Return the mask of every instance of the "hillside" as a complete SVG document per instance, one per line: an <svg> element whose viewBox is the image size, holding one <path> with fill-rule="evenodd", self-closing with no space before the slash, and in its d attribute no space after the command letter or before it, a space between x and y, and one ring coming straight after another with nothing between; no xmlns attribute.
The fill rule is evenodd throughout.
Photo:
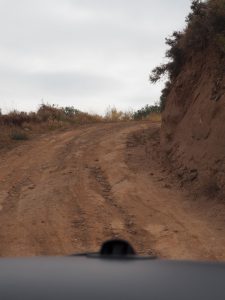
<svg viewBox="0 0 225 300"><path fill-rule="evenodd" d="M192 11L187 18L187 26L184 32L175 32L171 39L167 39L167 43L170 47L166 55L170 60L168 64L160 66L154 70L152 81L157 81L156 75L161 76L166 73L170 76L161 98L164 109L162 120L161 141L164 159L179 179L182 185L187 185L196 196L204 195L212 199L224 195L225 191L225 97L225 0L215 1L192 1Z"/></svg>

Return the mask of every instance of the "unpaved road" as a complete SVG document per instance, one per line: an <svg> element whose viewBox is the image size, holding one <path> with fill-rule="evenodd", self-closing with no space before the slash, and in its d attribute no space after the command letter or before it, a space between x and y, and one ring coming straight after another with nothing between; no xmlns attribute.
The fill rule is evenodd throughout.
<svg viewBox="0 0 225 300"><path fill-rule="evenodd" d="M22 144L10 151L1 154L0 161L0 256L60 255L86 251L94 251L98 249L102 241L111 238L124 238L132 242L137 251L142 254L149 254L154 253L164 258L225 260L225 250L224 217L221 213L222 207L214 203L213 206L203 202L199 204L192 200L175 186L169 183L165 170L157 164L157 150L159 125L143 122L137 123L124 123L91 125L56 133L48 134Z"/></svg>

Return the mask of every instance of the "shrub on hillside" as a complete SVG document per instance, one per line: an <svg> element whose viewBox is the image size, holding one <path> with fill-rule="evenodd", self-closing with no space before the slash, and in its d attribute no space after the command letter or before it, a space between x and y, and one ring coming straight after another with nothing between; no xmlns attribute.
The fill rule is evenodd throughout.
<svg viewBox="0 0 225 300"><path fill-rule="evenodd" d="M77 109L76 109L72 106L68 107L63 108L63 110L66 116L69 117L73 117L81 113L81 111L80 111Z"/></svg>
<svg viewBox="0 0 225 300"><path fill-rule="evenodd" d="M11 133L11 139L14 140L20 141L21 140L28 140L28 135L24 132L22 130L14 129Z"/></svg>
<svg viewBox="0 0 225 300"><path fill-rule="evenodd" d="M168 78L165 87L162 91L160 103L162 110L165 108L166 99L170 91L173 82L181 71L184 64L192 53L193 52L202 51L207 48L210 42L223 56L225 53L225 0L208 0L204 2L199 0L193 0L191 6L191 13L186 17L187 26L183 32L174 32L170 38L166 38L166 43L169 47L165 54L168 59L168 62L153 69L150 75L150 81L154 83L158 82L165 74Z"/></svg>
<svg viewBox="0 0 225 300"><path fill-rule="evenodd" d="M21 127L23 123L28 122L34 121L33 120L33 116L28 114L29 113L23 112L19 112L15 110L6 115L0 115L0 123L1 125L12 126L17 126Z"/></svg>
<svg viewBox="0 0 225 300"><path fill-rule="evenodd" d="M104 120L110 122L124 121L128 121L133 119L133 111L128 111L124 112L119 110L115 107L108 107L104 117Z"/></svg>
<svg viewBox="0 0 225 300"><path fill-rule="evenodd" d="M147 105L139 110L136 111L133 116L134 120L142 120L147 118L152 114L159 114L161 110L159 105L157 103L153 105Z"/></svg>
<svg viewBox="0 0 225 300"><path fill-rule="evenodd" d="M37 119L42 122L44 122L52 120L63 121L65 118L65 113L63 109L58 107L54 105L42 104L38 110L37 113Z"/></svg>
<svg viewBox="0 0 225 300"><path fill-rule="evenodd" d="M98 122L102 120L102 117L98 115L86 113L74 108L73 106L67 107L59 107L55 105L50 105L42 104L37 113L37 116L40 121L45 122L50 122L53 124L52 122L67 122L79 124Z"/></svg>

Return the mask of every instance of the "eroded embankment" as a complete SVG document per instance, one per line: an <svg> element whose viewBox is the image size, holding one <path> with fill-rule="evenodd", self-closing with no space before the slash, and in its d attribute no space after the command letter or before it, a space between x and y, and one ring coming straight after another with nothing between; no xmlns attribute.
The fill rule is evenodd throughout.
<svg viewBox="0 0 225 300"><path fill-rule="evenodd" d="M166 100L166 106L163 117L161 141L164 153L164 157L170 165L172 170L176 173L181 183L185 185L195 193L197 197L206 196L211 199L219 197L224 200L225 190L225 117L225 78L224 74L225 58L223 53L218 52L214 45L209 45L206 50L190 53L180 73L173 82L171 90Z"/></svg>

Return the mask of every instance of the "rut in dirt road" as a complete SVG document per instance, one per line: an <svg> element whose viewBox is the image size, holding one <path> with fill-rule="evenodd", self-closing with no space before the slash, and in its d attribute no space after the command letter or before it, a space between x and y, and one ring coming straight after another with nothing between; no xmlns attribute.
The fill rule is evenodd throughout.
<svg viewBox="0 0 225 300"><path fill-rule="evenodd" d="M129 240L140 254L156 254L161 257L169 258L206 259L218 260L225 259L224 249L225 241L223 232L224 222L220 215L215 216L209 215L204 207L192 201L169 182L162 167L157 161L159 160L159 125L146 122L130 122L126 123L101 124L86 126L59 133L47 134L34 141L29 141L2 155L0 161L0 256L62 255L79 252L98 250L102 242L111 238L123 238Z"/></svg>

